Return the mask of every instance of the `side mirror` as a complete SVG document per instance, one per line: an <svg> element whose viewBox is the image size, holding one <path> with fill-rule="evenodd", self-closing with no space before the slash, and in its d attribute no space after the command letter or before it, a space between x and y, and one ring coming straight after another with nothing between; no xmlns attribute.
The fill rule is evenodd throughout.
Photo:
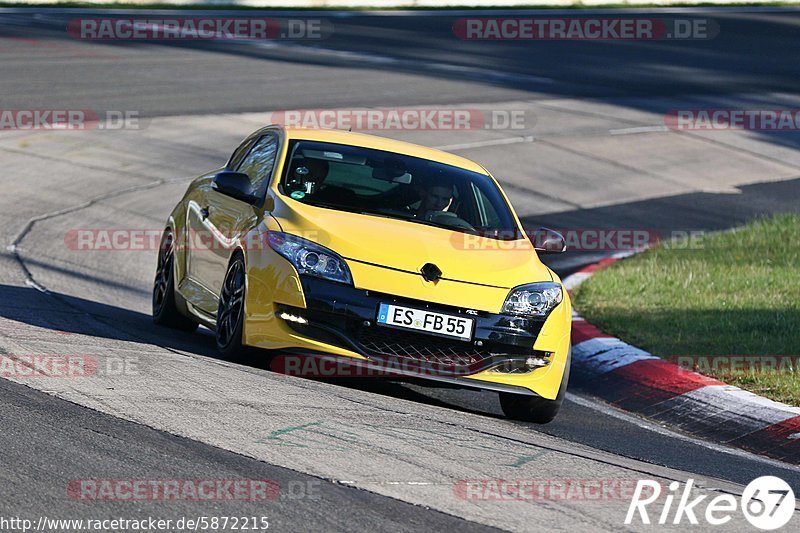
<svg viewBox="0 0 800 533"><path fill-rule="evenodd" d="M252 205L258 204L259 198L252 193L252 188L249 176L244 173L232 171L222 171L215 176L212 184L212 188L221 193Z"/></svg>
<svg viewBox="0 0 800 533"><path fill-rule="evenodd" d="M561 253L565 252L567 248L565 239L561 234L553 230L546 228L539 228L534 232L532 240L536 251L540 253Z"/></svg>

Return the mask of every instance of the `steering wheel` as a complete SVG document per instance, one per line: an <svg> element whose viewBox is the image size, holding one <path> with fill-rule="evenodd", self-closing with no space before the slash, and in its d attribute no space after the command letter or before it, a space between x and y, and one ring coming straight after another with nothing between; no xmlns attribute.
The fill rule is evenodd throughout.
<svg viewBox="0 0 800 533"><path fill-rule="evenodd" d="M462 219L455 213L446 211L430 211L424 215L425 220L444 226L448 227L464 229L472 231L476 231L474 227L466 221Z"/></svg>

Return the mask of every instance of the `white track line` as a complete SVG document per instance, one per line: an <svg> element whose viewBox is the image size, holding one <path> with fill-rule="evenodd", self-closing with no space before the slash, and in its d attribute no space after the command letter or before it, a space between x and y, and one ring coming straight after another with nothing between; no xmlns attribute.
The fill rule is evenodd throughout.
<svg viewBox="0 0 800 533"><path fill-rule="evenodd" d="M621 135L636 134L656 132L666 132L670 130L665 126L644 126L640 127L630 127L628 128L612 129L608 131L612 135Z"/></svg>
<svg viewBox="0 0 800 533"><path fill-rule="evenodd" d="M516 137L500 139L496 139L466 143L440 146L433 147L440 150L451 150L449 151L477 148L490 146L494 146L533 142L536 140L533 136L523 136L521 137Z"/></svg>

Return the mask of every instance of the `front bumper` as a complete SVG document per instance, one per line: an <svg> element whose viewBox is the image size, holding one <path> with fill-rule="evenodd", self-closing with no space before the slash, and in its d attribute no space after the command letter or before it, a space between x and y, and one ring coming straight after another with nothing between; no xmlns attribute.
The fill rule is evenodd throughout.
<svg viewBox="0 0 800 533"><path fill-rule="evenodd" d="M277 304L276 315L290 317L285 324L301 336L352 351L374 363L397 366L433 376L469 376L485 371L514 374L524 374L550 364L552 353L533 349L545 321L541 319L533 319L440 305L361 289L302 275L301 281L306 308ZM400 330L375 324L380 303L395 304L474 319L473 337L468 341L409 330Z"/></svg>
<svg viewBox="0 0 800 533"><path fill-rule="evenodd" d="M454 339L460 353L475 356L466 350L487 350L490 356L507 354L514 364L502 369L502 363L479 354L478 361L467 360L465 365L449 359L410 365L412 372L398 372L406 382L409 377L421 377L420 383L440 384L536 395L549 399L556 398L568 360L572 314L569 295L564 291L564 300L549 315L545 321L524 319L480 310L494 308L497 298L505 296L505 291L449 282L441 287L445 299L475 303L479 310L455 307L468 304L432 304L420 298L407 298L387 294L387 289L372 287L368 290L299 275L292 265L270 248L257 253L247 253L246 321L244 327L244 343L249 346L299 355L290 360L299 365L310 354L354 365L376 364L385 369L388 364L400 362L400 370L408 370L407 359L372 351L360 334L366 331L387 331L385 327L374 325L379 303L396 303L411 307L470 317L476 321L473 336L468 344ZM419 282L410 275L373 267L381 272L354 274L358 286L408 287ZM550 364L531 370L518 371L522 361L532 355L545 357ZM284 313L309 320L308 327L280 317ZM441 342L441 338L423 334L427 344ZM395 341L400 330L388 329ZM380 377L384 372L368 373L369 377ZM481 341L484 346L476 346L474 341ZM425 364L432 365L433 371L426 369ZM335 372L328 377L340 376Z"/></svg>

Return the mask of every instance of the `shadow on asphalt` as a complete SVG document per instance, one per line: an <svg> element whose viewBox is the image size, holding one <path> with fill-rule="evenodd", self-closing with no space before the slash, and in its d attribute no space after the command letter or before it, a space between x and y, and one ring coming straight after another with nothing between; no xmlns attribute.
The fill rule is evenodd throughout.
<svg viewBox="0 0 800 533"><path fill-rule="evenodd" d="M187 351L201 355L215 355L214 337L206 330L201 329L199 334L191 334L156 326L149 315L135 311L86 299L54 292L43 293L33 288L16 286L0 285L0 318L16 321L35 327L48 329L57 333L75 334L126 341L154 344L170 349ZM13 324L1 323L3 328L14 330Z"/></svg>
<svg viewBox="0 0 800 533"><path fill-rule="evenodd" d="M741 186L738 193L691 193L590 209L583 209L527 218L522 221L528 227L547 226L557 228L590 228L704 231L726 229L743 223L751 218L775 212L800 212L800 178L785 181ZM33 326L71 333L151 344L213 358L219 358L212 333L203 328L193 335L154 326L149 315L116 306L58 293L44 294L31 288L0 285L0 317L19 321ZM481 402L462 401L459 394L447 394L448 401L443 401L396 383L377 379L365 380L328 379L329 383L429 404L497 417L496 406L487 407ZM557 255L544 256L544 260L563 277L587 263L619 250L575 251ZM271 354L259 351L236 363L268 370ZM70 272L66 267L38 262L38 268L56 270L62 275L67 274L81 278L88 277L82 272ZM572 384L576 389L582 389L577 373ZM116 282L95 278L93 282L101 285ZM764 323L755 309L753 320ZM142 289L129 288L138 292Z"/></svg>
<svg viewBox="0 0 800 533"><path fill-rule="evenodd" d="M739 193L692 193L591 209L584 209L526 218L523 222L527 227L584 228L637 229L703 231L724 229L741 224L751 218L775 212L800 212L800 178L785 181L742 186ZM149 315L116 306L58 293L44 294L31 288L0 285L0 317L19 321L33 326L71 333L151 344L213 358L219 358L212 333L202 327L197 333L189 334L154 326ZM443 401L396 383L377 379L365 380L335 379L327 382L404 399L497 417L496 406L489 408L469 401L463 402L458 394L446 395L458 402ZM564 254L544 256L544 260L563 277L587 263L618 250L574 251ZM268 370L271 354L260 351L237 363ZM58 270L60 274L67 274L82 278L87 276L80 272L68 272L68 268L39 262L38 268ZM572 384L577 390L583 388L577 373ZM97 278L92 281L102 286L107 280ZM755 309L754 320L759 318Z"/></svg>
<svg viewBox="0 0 800 533"><path fill-rule="evenodd" d="M743 185L730 192L695 192L599 207L575 210L524 218L523 223L526 227L534 228L540 225L563 228L649 229L662 232L681 231L713 231L726 229L743 224L753 218L781 212L800 212L800 169L797 178L781 181Z"/></svg>
<svg viewBox="0 0 800 533"><path fill-rule="evenodd" d="M762 14L713 11L707 15L700 11L684 16L713 19L719 26L719 32L712 38L693 40L577 40L573 41L521 40L465 40L455 37L452 25L459 16L377 16L359 12L345 17L322 17L336 28L327 39L277 43L173 40L149 41L81 40L81 46L95 46L103 50L118 48L149 50L155 55L168 48L227 55L252 60L241 72L231 72L228 82L214 89L220 94L237 94L246 88L239 82L260 66L257 61L324 66L350 70L346 76L358 76L357 70L381 70L421 75L430 78L458 80L531 92L531 96L550 95L554 97L613 98L618 105L665 115L675 105L658 97L680 97L681 106L691 109L739 108L795 110L797 82L800 77L800 63L790 60L786 52L796 48L799 13ZM51 15L46 19L31 18L23 24L7 25L4 29L9 35L74 43L66 28L73 14ZM800 132L754 131L750 133L772 144L800 148ZM243 100L269 102L260 83L252 85L257 93L246 94ZM243 104L238 111L262 111L265 104ZM733 103L727 103L724 95L741 94ZM234 112L217 108L192 112ZM176 108L175 114L186 114L189 110ZM448 67L431 69L431 62ZM320 54L315 48L335 51ZM499 67L504 75L491 71Z"/></svg>
<svg viewBox="0 0 800 533"><path fill-rule="evenodd" d="M28 287L0 285L0 302L18 302L13 305L0 305L0 317L61 334L74 334L155 345L169 349L222 360L217 350L213 333L201 326L196 333L187 333L155 325L149 315L140 312L68 295L52 292L45 294ZM319 379L315 378L297 378L309 379L432 405L492 416L488 413L444 402L417 392L398 383L380 378L360 379L344 378ZM262 350L250 350L234 363L272 372L270 361L281 353ZM4 328L14 329L12 325L0 323L0 335Z"/></svg>
<svg viewBox="0 0 800 533"><path fill-rule="evenodd" d="M206 329L193 334L174 331L153 325L148 315L114 306L61 294L43 294L32 288L0 285L0 335L16 328L33 327L94 337L153 344L218 359L213 337ZM797 479L797 474L784 468L770 467L744 457L723 455L716 451L657 434L625 420L590 411L578 404L567 400L556 421L544 426L519 422L515 423L532 430L647 462L685 469L716 477L724 470L726 477L743 484L767 472L789 480ZM470 391L446 391L441 389L419 392L405 385L378 380L327 380L331 384L439 407L499 419L503 419L495 394ZM253 368L268 368L264 360L253 359L246 363ZM571 383L572 390L580 390L580 382ZM88 410L89 415L81 415L85 425L86 416L99 416ZM22 322L21 327L2 319ZM36 338L41 339L41 332L34 332ZM102 431L95 434L117 434ZM186 441L189 446L198 446L190 441Z"/></svg>
<svg viewBox="0 0 800 533"><path fill-rule="evenodd" d="M402 61L380 62L380 69L411 72L425 71L414 65L431 61L431 50L436 50L439 61L481 68L500 65L505 72L555 77L558 81L575 84L566 90L562 84L557 85L560 94L590 95L616 95L646 92L649 96L702 92L720 95L734 91L794 91L800 71L797 64L786 60L786 44L796 42L797 13L783 13L779 16L724 15L716 11L709 16L720 23L720 33L711 39L659 41L638 40L574 41L520 40L472 41L457 39L452 30L456 17L394 17L362 15L346 18L328 18L336 28L329 39L294 42L307 47L244 46L240 43L220 41L177 41L128 42L97 41L104 46L166 46L209 50L256 59L375 70L377 64L364 58L342 55L309 55L303 52L316 47L394 57ZM549 85L507 77L490 76L488 72L482 81L488 84L547 91ZM461 79L465 75L443 69L436 71L435 77ZM623 84L619 73L625 73Z"/></svg>
<svg viewBox="0 0 800 533"><path fill-rule="evenodd" d="M719 231L742 225L753 218L786 212L800 212L800 177L790 180L738 186L738 192L696 192L600 207L568 211L521 219L526 228L533 229L542 226L564 230L643 230L649 232L654 240L674 236L680 239L691 232ZM591 247L583 250L569 250L564 254L542 256L543 261L562 277L571 274L582 266L614 253L631 250L623 247L599 249ZM612 240L612 244L618 242L627 246L625 239Z"/></svg>
<svg viewBox="0 0 800 533"><path fill-rule="evenodd" d="M26 334L14 330L29 327L43 328L55 333L67 333L161 346L219 360L212 332L202 328L196 333L186 333L155 326L147 314L102 303L57 293L44 294L32 288L0 285L0 334ZM529 429L633 458L677 468L692 468L707 475L717 476L720 462L724 462L730 478L743 484L763 473L766 466L743 457L729 456L644 429L625 420L595 412L568 400L555 421L544 426L521 422L512 422ZM378 379L327 379L326 383L413 402L503 420L496 394L469 390L427 389ZM237 363L258 369L269 370L269 358L261 352ZM574 371L569 385L572 392L591 392L591 382ZM777 475L789 479L795 474L780 468L770 468ZM42 332L31 332L38 341L43 337ZM6 320L21 322L20 327ZM591 398L592 402L604 403Z"/></svg>

